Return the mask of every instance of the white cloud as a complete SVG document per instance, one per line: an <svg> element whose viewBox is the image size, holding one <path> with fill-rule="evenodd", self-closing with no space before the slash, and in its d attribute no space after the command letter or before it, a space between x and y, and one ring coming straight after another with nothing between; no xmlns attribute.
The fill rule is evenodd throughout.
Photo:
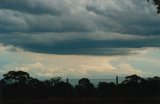
<svg viewBox="0 0 160 104"><path fill-rule="evenodd" d="M19 70L28 72L34 77L42 78L46 78L58 76L66 78L67 77L76 78L85 77L96 78L96 77L100 78L104 78L105 74L106 76L114 76L119 75L121 76L133 74L143 75L145 73L141 70L136 68L126 61L125 60L118 63L114 63L114 62L119 61L123 58L128 57L126 56L91 56L71 55L56 55L42 54L27 52L24 51L20 53L16 53L7 49L2 53L12 54L12 60L16 61L12 61L8 64L4 64L0 65L1 71L1 75L11 70ZM9 56L4 58L7 58L4 60L10 60ZM0 53L0 58L2 57ZM0 47L4 47L6 46L2 46ZM0 61L4 61L2 60L0 60ZM103 74L103 76L100 75ZM18 60L17 58L18 55ZM132 56L127 56L130 57ZM125 63L120 63L123 62Z"/></svg>
<svg viewBox="0 0 160 104"><path fill-rule="evenodd" d="M119 66L118 64L117 70L119 71L115 72L120 75L122 74L123 75L130 75L134 74L141 75L141 76L145 74L146 73L139 70L140 69L135 69L132 65L128 64L120 64ZM120 70L120 74L119 72Z"/></svg>

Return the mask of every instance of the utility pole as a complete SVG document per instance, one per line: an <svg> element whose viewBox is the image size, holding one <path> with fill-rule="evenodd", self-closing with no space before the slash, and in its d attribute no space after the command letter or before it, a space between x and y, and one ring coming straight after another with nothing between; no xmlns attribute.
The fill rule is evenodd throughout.
<svg viewBox="0 0 160 104"><path fill-rule="evenodd" d="M116 77L116 84L117 86L119 82L117 81L119 80L117 75Z"/></svg>
<svg viewBox="0 0 160 104"><path fill-rule="evenodd" d="M69 79L67 77L67 83L69 83Z"/></svg>

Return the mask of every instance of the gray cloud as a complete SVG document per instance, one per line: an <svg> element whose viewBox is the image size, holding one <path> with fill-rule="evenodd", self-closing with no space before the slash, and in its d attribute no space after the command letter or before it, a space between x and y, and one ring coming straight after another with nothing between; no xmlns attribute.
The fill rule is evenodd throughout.
<svg viewBox="0 0 160 104"><path fill-rule="evenodd" d="M0 0L0 43L7 45L12 45L23 49L29 51L45 53L62 54L79 54L106 55L114 55L127 54L131 53L132 49L138 48L149 47L160 47L160 30L159 28L160 24L160 20L153 6L149 4L144 0L118 0L120 1L114 0L110 1L106 0L83 0L79 1L75 0L12 0L14 1L6 0Z"/></svg>
<svg viewBox="0 0 160 104"><path fill-rule="evenodd" d="M109 2L107 1L103 1L103 0L101 1L93 2L87 6L87 10L96 14L104 17L105 18L109 18L112 22L113 20L114 26L112 27L114 30L115 31L123 34L127 34L144 35L159 35L160 31L159 26L160 26L160 22L159 17L156 13L153 7L144 0L141 1L137 0L120 0L118 1L114 0ZM104 23L104 29L110 27L107 25L106 27L107 22L106 20L106 24ZM108 2L108 6L107 4Z"/></svg>
<svg viewBox="0 0 160 104"><path fill-rule="evenodd" d="M54 33L50 34L45 33L41 34L23 34L17 33L10 35L11 34L0 35L0 41L5 45L12 45L23 49L27 51L37 52L40 53L59 54L69 54L98 55L123 55L132 53L133 50L138 48L149 47L160 47L159 37L130 37L130 35L128 35L128 38L121 38L117 37L117 35L112 34L112 37L104 37L102 33L102 35L95 35L95 36L87 34L79 33L79 37L77 37L77 34L71 33L73 34L65 33L62 34L58 33Z"/></svg>
<svg viewBox="0 0 160 104"><path fill-rule="evenodd" d="M17 11L29 13L34 14L47 14L60 15L62 11L59 10L46 4L43 0L11 0L13 1L9 0L1 0L0 3L0 8L3 9L8 9Z"/></svg>

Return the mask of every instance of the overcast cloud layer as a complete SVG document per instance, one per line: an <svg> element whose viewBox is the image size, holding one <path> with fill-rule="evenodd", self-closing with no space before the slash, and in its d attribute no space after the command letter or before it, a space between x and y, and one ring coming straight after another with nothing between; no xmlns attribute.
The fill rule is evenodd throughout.
<svg viewBox="0 0 160 104"><path fill-rule="evenodd" d="M12 45L23 49L28 51L45 53L58 54L73 54L96 55L118 55L129 54L133 52L132 50L136 48L151 47L160 47L160 17L156 14L156 10L154 6L144 0L0 0L0 43L7 45Z"/></svg>

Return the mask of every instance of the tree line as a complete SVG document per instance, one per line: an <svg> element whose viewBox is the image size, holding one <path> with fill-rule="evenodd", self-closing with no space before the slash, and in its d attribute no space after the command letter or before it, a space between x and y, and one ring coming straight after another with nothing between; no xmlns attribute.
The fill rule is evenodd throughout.
<svg viewBox="0 0 160 104"><path fill-rule="evenodd" d="M18 99L22 98L22 99L26 98L33 99L40 99L54 97L105 97L147 97L160 96L160 77L146 78L142 78L139 76L135 75L127 76L123 82L118 84L112 83L114 82L109 83L105 82L99 82L98 87L94 87L94 86L90 81L88 78L83 78L79 80L77 85L75 86L71 85L68 81L64 82L61 77L57 77L49 79L50 80L40 81L39 79L30 77L29 73L21 71L9 71L8 73L3 75L3 79L0 80L0 84L2 97L4 99L13 99L18 98Z"/></svg>

